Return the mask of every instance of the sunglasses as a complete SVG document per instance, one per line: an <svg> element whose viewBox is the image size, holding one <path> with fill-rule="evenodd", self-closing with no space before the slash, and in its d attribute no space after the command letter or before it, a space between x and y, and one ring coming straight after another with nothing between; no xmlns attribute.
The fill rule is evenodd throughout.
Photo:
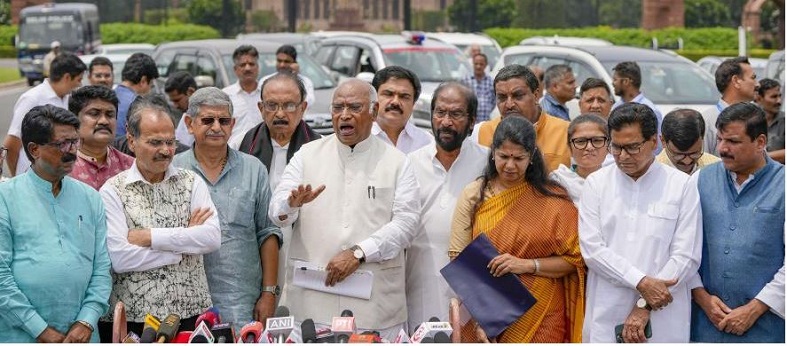
<svg viewBox="0 0 787 346"><path fill-rule="evenodd" d="M219 124L222 126L226 126L230 125L232 121L232 117L203 117L199 119L201 120L202 125L209 126L213 125L216 120L218 120Z"/></svg>

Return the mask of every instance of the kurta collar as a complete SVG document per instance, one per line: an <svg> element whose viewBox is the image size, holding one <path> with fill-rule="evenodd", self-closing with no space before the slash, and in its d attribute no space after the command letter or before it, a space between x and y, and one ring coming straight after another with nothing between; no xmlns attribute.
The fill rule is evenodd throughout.
<svg viewBox="0 0 787 346"><path fill-rule="evenodd" d="M367 151L371 148L373 141L377 138L373 135L370 135L365 139L358 143L352 148L344 144L339 140L337 136L334 136L334 140L338 143L339 150L342 155L349 155L355 153L362 153Z"/></svg>
<svg viewBox="0 0 787 346"><path fill-rule="evenodd" d="M138 169L137 163L137 159L135 159L134 162L130 168L125 183L126 186L136 182L141 181L146 183L150 185L155 185L147 181L142 175ZM170 163L165 173L165 176L162 182L167 180L176 175L177 169Z"/></svg>
<svg viewBox="0 0 787 346"><path fill-rule="evenodd" d="M616 171L623 177L634 183L638 183L648 179L652 172L658 169L662 169L661 164L659 161L654 158L650 165L644 174L635 180L622 171L619 167L616 167Z"/></svg>
<svg viewBox="0 0 787 346"><path fill-rule="evenodd" d="M31 168L26 172L26 175L34 187L50 196L54 197L52 194L52 190L53 186L52 182L46 180L42 178ZM61 178L61 183L60 194L62 194L64 190L63 178Z"/></svg>

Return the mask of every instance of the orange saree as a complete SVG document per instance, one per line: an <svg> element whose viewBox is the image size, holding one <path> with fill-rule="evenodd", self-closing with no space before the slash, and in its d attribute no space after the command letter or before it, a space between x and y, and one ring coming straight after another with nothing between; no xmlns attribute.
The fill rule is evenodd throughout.
<svg viewBox="0 0 787 346"><path fill-rule="evenodd" d="M575 267L575 271L561 278L556 279L521 273L518 277L538 301L534 306L497 337L498 342L517 343L530 343L581 342L581 334L584 312L585 266L580 253L577 229L578 212L571 201L553 197L546 197L540 194L525 182L486 199L475 214L472 233L473 238L485 232L500 253L508 253L519 258L529 259L559 256ZM463 341L476 341L473 323L468 323L462 330Z"/></svg>

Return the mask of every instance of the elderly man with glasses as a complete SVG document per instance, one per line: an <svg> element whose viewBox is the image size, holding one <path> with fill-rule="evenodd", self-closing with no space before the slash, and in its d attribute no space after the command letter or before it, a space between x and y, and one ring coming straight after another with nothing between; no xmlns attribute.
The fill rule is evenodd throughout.
<svg viewBox="0 0 787 346"><path fill-rule="evenodd" d="M658 162L678 169L690 175L702 168L713 163L720 161L719 158L709 153L704 152L703 147L705 131L705 123L701 114L695 110L687 109L675 109L664 117L661 128L661 142L664 149L656 158Z"/></svg>
<svg viewBox="0 0 787 346"><path fill-rule="evenodd" d="M611 137L609 148L617 164L601 168L587 178L579 204L579 234L581 251L588 267L586 308L583 332L583 342L612 343L617 339L626 342L667 342L684 343L689 341L689 323L691 312L691 293L687 282L698 270L702 248L702 224L696 180L678 170L656 162L653 151L657 142L657 116L647 105L627 103L613 110L608 122Z"/></svg>
<svg viewBox="0 0 787 346"><path fill-rule="evenodd" d="M105 211L99 194L89 186L67 176L77 159L79 119L67 110L50 105L33 107L25 116L21 124L21 137L25 153L32 163L31 169L14 179L0 184L0 298L0 342L9 343L52 342L66 342L85 343L98 341L98 333L94 332L99 317L107 311L111 287L110 262L105 242L106 234Z"/></svg>
<svg viewBox="0 0 787 346"><path fill-rule="evenodd" d="M360 79L348 79L337 87L332 98L331 111L335 134L306 144L294 155L275 190L268 216L281 226L295 225L281 304L288 306L298 322L311 317L317 326L330 326L333 317L339 316L344 308L353 311L359 330L378 330L383 338L393 340L407 321L405 290L404 249L410 246L417 233L420 209L418 185L410 162L404 154L372 134L372 126L378 106L376 89ZM325 282L316 289L308 289L295 284L293 278L294 259L308 262L312 266L323 267L326 273ZM366 299L336 293L332 288L352 275L368 275L371 271L371 285L362 288L371 295Z"/></svg>

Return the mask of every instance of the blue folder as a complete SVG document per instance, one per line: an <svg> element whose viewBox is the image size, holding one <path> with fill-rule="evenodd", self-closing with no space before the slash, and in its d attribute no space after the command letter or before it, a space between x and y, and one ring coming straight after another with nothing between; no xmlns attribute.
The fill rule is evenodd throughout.
<svg viewBox="0 0 787 346"><path fill-rule="evenodd" d="M509 274L499 277L495 277L491 275L487 265L492 259L500 254L485 234L481 234L472 242L452 261L439 271L476 321L489 337L496 337L528 311L536 302L535 298L514 274Z"/></svg>

